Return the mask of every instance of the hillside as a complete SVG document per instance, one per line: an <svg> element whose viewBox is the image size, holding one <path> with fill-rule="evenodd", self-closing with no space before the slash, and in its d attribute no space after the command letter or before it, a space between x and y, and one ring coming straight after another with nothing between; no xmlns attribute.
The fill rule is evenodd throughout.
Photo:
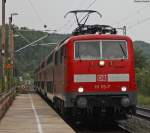
<svg viewBox="0 0 150 133"><path fill-rule="evenodd" d="M31 46L19 52L17 52L15 57L16 59L17 73L20 75L22 75L23 72L33 73L33 72L37 66L41 61L42 59L46 57L55 46L54 45L50 45L44 46L37 45L35 46ZM19 31L19 33L20 33L25 37L31 42L32 42L47 34L47 33L39 31ZM49 36L45 39L38 42L38 44L54 43L59 42L65 38L66 38L67 35L57 34L49 34ZM28 44L24 39L20 37L16 37L15 40L15 50L16 50Z"/></svg>
<svg viewBox="0 0 150 133"><path fill-rule="evenodd" d="M134 46L135 50L138 49L142 50L143 54L146 58L149 58L150 56L150 43L147 43L143 41L134 41Z"/></svg>

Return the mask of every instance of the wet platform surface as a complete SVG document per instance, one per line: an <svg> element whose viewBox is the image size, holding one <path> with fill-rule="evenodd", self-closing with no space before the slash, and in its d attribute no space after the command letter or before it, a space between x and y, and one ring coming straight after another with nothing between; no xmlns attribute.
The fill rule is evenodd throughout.
<svg viewBox="0 0 150 133"><path fill-rule="evenodd" d="M0 122L0 133L71 133L75 131L66 123L60 117L41 97L39 95L35 94L21 94L17 96L16 97L12 105L4 117Z"/></svg>

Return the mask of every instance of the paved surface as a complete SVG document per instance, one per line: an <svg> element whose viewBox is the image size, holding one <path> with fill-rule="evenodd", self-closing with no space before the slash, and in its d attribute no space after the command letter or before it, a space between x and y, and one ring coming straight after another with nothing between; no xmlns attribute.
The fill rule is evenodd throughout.
<svg viewBox="0 0 150 133"><path fill-rule="evenodd" d="M63 121L49 105L39 96L36 94L20 94L19 97L18 95L12 105L8 111L5 116L0 123L0 133L70 133L74 132L72 128Z"/></svg>

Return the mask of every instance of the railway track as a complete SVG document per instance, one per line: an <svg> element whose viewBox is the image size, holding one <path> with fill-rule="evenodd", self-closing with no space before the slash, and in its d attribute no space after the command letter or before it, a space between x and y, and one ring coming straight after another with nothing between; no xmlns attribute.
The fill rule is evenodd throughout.
<svg viewBox="0 0 150 133"><path fill-rule="evenodd" d="M40 94L39 94L49 105L50 106L59 114L62 119L75 130L75 132L80 133L106 133L104 132L111 133L132 133L129 129L122 124L117 122L113 122L110 124L105 124L98 121L97 120L95 121L92 120L92 121L87 122L88 120L86 122L80 123L73 122L73 121L69 119L69 120L64 119L58 111L56 110L55 109L52 105L51 101L45 98Z"/></svg>
<svg viewBox="0 0 150 133"><path fill-rule="evenodd" d="M67 119L67 120L63 118L63 117L58 111L53 108L51 101L46 98L45 98L42 96L43 99L54 109L67 124L73 128L75 132L80 133L140 133L142 132L149 133L150 130L149 125L149 121L146 120L149 120L149 115L150 110L145 108L137 107L137 114L131 119L130 119L123 121L116 121L110 123L112 124L104 124L102 120L102 123L96 120L93 123L92 119L90 122L87 118L84 123L77 123L72 121L74 120ZM138 119L141 118L143 119ZM88 123L86 122L89 121Z"/></svg>
<svg viewBox="0 0 150 133"><path fill-rule="evenodd" d="M127 133L132 133L132 130L119 123L118 126L119 127L123 130L122 131L126 132Z"/></svg>
<svg viewBox="0 0 150 133"><path fill-rule="evenodd" d="M136 116L139 117L143 118L150 121L150 109L147 108L137 107Z"/></svg>
<svg viewBox="0 0 150 133"><path fill-rule="evenodd" d="M128 128L121 124L117 122L111 123L110 124L98 123L98 121L94 122L87 123L87 122L83 124L76 126L78 125L72 124L73 129L78 133L106 133L104 132L109 133L131 133L133 132L128 129Z"/></svg>

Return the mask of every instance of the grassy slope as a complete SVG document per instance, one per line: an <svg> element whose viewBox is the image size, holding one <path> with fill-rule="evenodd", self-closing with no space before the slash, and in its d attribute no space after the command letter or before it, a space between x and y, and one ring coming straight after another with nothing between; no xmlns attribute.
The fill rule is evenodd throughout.
<svg viewBox="0 0 150 133"><path fill-rule="evenodd" d="M138 97L138 102L140 106L149 107L150 109L150 96L147 96L139 94Z"/></svg>

